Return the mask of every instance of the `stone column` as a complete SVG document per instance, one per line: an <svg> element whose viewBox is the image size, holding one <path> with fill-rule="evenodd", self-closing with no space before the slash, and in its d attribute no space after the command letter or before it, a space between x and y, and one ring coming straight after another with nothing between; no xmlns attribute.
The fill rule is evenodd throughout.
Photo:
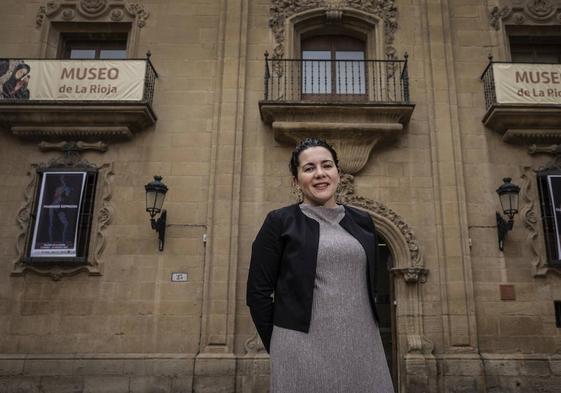
<svg viewBox="0 0 561 393"><path fill-rule="evenodd" d="M211 159L211 169L209 179L209 193L207 219L208 226L207 247L205 257L204 284L200 352L196 359L194 388L196 392L211 391L231 392L235 390L235 359L233 355L235 307L235 286L237 259L240 186L245 80L247 29L247 0L222 0L217 53L218 77L214 88L215 94Z"/></svg>
<svg viewBox="0 0 561 393"><path fill-rule="evenodd" d="M431 155L434 177L435 213L437 226L438 252L438 260L440 276L445 352L474 351L477 344L473 287L469 250L465 187L463 170L460 131L457 104L456 81L448 0L427 0L426 5L425 30L427 34L425 73L429 106L429 123L431 130Z"/></svg>

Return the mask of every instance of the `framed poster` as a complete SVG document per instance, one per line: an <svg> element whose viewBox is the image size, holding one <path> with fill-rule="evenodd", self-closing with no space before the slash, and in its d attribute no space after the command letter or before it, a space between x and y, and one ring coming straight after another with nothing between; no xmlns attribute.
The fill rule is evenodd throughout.
<svg viewBox="0 0 561 393"><path fill-rule="evenodd" d="M84 191L87 173L86 171L45 171L40 181L35 223L32 230L31 243L29 254L30 258L76 257L78 248L78 237L80 216L82 209Z"/></svg>
<svg viewBox="0 0 561 393"><path fill-rule="evenodd" d="M553 266L557 266L561 265L561 170L553 169L549 169L538 172L537 177L544 236L547 255L547 264Z"/></svg>
<svg viewBox="0 0 561 393"><path fill-rule="evenodd" d="M550 203L552 210L552 214L554 221L555 242L554 246L556 251L557 259L561 256L561 237L560 239L561 231L561 174L556 175L547 175L548 185L548 190L550 199Z"/></svg>

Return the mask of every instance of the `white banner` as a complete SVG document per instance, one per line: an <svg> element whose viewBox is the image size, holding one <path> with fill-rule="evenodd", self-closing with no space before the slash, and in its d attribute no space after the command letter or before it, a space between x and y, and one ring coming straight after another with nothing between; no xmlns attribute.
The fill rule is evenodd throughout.
<svg viewBox="0 0 561 393"><path fill-rule="evenodd" d="M0 60L0 99L33 100L89 100L102 101L113 100L142 101L146 68L146 60Z"/></svg>
<svg viewBox="0 0 561 393"><path fill-rule="evenodd" d="M561 64L545 64L495 63L492 65L494 75L497 103L516 103L539 104L561 104Z"/></svg>

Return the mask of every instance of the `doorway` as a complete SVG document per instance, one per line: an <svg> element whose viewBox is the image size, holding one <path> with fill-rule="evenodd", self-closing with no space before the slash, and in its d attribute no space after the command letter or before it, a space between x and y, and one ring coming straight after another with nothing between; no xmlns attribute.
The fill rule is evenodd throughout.
<svg viewBox="0 0 561 393"><path fill-rule="evenodd" d="M378 293L376 299L376 308L378 312L380 321L379 325L380 333L386 357L394 385L398 387L397 374L397 341L396 330L395 305L394 284L391 269L393 266L393 258L387 243L385 239L378 234L379 259L378 272Z"/></svg>

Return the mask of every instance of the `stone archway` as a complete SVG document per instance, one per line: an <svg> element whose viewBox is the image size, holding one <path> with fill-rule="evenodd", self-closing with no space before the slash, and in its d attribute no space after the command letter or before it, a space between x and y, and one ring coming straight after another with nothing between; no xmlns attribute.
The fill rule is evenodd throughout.
<svg viewBox="0 0 561 393"><path fill-rule="evenodd" d="M432 385L436 380L436 363L433 353L433 344L424 336L422 318L422 300L420 284L426 283L429 270L425 268L422 250L413 232L403 218L394 211L383 204L355 194L354 183L354 176L347 174L342 174L338 202L358 208L369 213L375 223L378 233L386 240L394 261L394 266L391 270L394 276L394 295L397 306L396 313L398 380L398 391L434 391Z"/></svg>

